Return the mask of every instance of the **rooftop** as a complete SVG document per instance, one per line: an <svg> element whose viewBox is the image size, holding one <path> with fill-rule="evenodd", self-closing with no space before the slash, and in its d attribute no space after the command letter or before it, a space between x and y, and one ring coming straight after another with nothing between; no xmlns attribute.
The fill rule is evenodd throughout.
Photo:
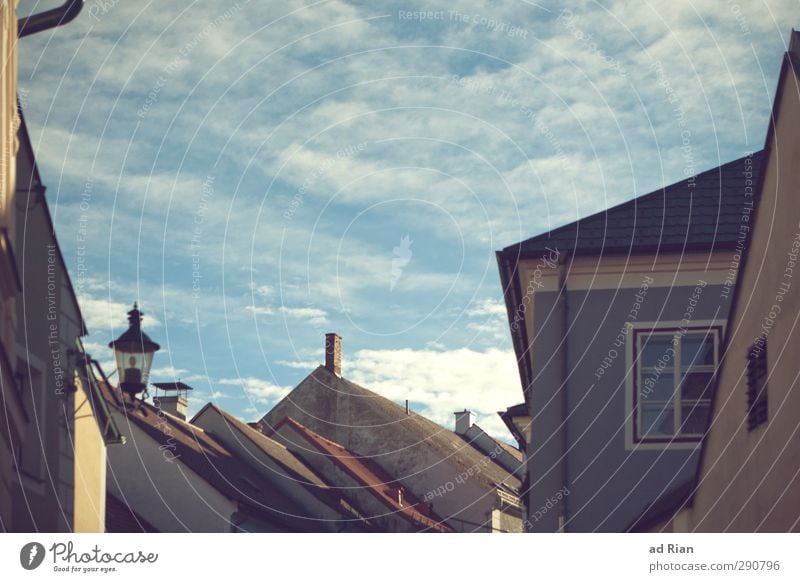
<svg viewBox="0 0 800 582"><path fill-rule="evenodd" d="M426 448L432 448L441 462L447 461L459 467L459 471L480 468L472 478L486 489L500 488L514 495L518 495L522 476L511 473L494 461L487 462L488 457L457 434L416 413L340 376L320 365L260 421L267 435L286 417L291 418L326 438L362 455L369 455L383 465L390 460L399 467L394 473L396 482L419 471L416 459L427 457L419 453ZM372 438L380 432L380 439ZM347 419L337 417L347 414Z"/></svg>
<svg viewBox="0 0 800 582"><path fill-rule="evenodd" d="M132 440L128 425L134 425L147 435L159 442L169 439L170 447L173 456L229 499L237 502L245 509L282 526L291 531L314 531L316 518L308 515L271 483L202 429L158 409L146 402L138 401L134 403L123 401L121 391L104 383L100 383L102 394L112 409L124 416L125 421L119 423L120 428ZM134 442L126 446L135 446Z"/></svg>
<svg viewBox="0 0 800 582"><path fill-rule="evenodd" d="M389 475L375 462L370 459L357 455L338 444L318 434L291 418L287 418L282 422L297 432L316 449L332 461L370 492L392 511L430 531L442 533L452 531L428 506L421 502L410 492L403 488L402 503L398 494L399 485L393 484L394 479Z"/></svg>
<svg viewBox="0 0 800 582"><path fill-rule="evenodd" d="M542 254L547 247L579 254L594 254L602 252L669 251L697 248L713 251L735 246L740 232L741 218L745 202L754 200L745 196L746 181L750 180L751 192L757 192L764 151L759 151L631 200L505 248L500 253L506 257Z"/></svg>

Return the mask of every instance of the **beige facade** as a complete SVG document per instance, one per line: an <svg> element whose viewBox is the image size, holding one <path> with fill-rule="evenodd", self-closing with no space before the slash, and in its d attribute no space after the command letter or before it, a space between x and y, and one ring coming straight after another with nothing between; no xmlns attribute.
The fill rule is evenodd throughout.
<svg viewBox="0 0 800 582"><path fill-rule="evenodd" d="M85 377L81 378L77 373L75 378L74 411L74 503L74 532L79 533L87 532L100 533L105 532L106 466L106 442L94 412L91 386Z"/></svg>
<svg viewBox="0 0 800 582"><path fill-rule="evenodd" d="M719 376L712 423L704 448L691 507L680 512L663 528L677 531L702 531L775 532L800 531L800 477L798 473L800 458L800 360L797 356L800 343L800 211L800 50L800 34L793 32L792 51L785 56L773 111L774 120L767 137L768 158L749 249L735 298L725 359ZM767 380L767 420L755 427L748 426L748 352L766 339Z"/></svg>
<svg viewBox="0 0 800 582"><path fill-rule="evenodd" d="M15 303L19 292L18 279L11 241L14 235L14 214L12 201L14 196L17 110L16 103L17 61L16 51L17 35L16 2L7 0L0 3L0 403L3 413L0 417L0 483L0 531L10 529L11 525L12 499L11 494L14 478L13 457L24 429L25 415L15 377Z"/></svg>
<svg viewBox="0 0 800 582"><path fill-rule="evenodd" d="M98 391L79 339L86 333L79 306L56 236L27 130L15 100L13 79L7 77L15 71L14 43L8 44L10 35L16 40L17 20L8 2L2 4L4 64L2 84L2 166L2 217L0 271L2 341L0 345L0 371L2 378L3 427L0 431L0 530L12 531L68 532L73 531L102 532L105 528L105 445L117 439L115 427L96 406Z"/></svg>

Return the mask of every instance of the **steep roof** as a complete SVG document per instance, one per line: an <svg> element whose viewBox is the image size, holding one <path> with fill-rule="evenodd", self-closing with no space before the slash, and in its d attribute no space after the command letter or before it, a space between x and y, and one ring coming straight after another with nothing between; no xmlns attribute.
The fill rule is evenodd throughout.
<svg viewBox="0 0 800 582"><path fill-rule="evenodd" d="M265 435L257 428L252 427L233 416L223 409L211 403L207 403L192 419L191 424L196 425L199 418L205 413L212 411L220 415L228 428L257 447L262 453L271 459L283 469L284 473L275 475L274 479L282 479L292 481L287 485L303 487L324 503L342 514L344 521L358 522L365 527L369 526L361 511L348 499L331 484L326 482L316 473L299 457L293 453L282 444Z"/></svg>
<svg viewBox="0 0 800 582"><path fill-rule="evenodd" d="M509 454L513 459L521 463L523 460L523 452L519 449L490 435L477 424L473 424L469 429L490 440L494 446ZM460 435L464 441L474 447L480 452L484 454L490 453L490 451L483 450L479 445L479 441L478 438L471 438L468 433L463 435Z"/></svg>
<svg viewBox="0 0 800 582"><path fill-rule="evenodd" d="M510 246L500 251L504 256L540 254L546 251L546 247L582 254L679 250L697 248L708 252L735 246L740 233L741 217L746 199L745 194L745 171L752 171L752 185L756 184L762 167L763 151L759 151L624 203Z"/></svg>
<svg viewBox="0 0 800 582"><path fill-rule="evenodd" d="M411 492L403 490L403 503L399 498L397 485L391 485L395 480L376 463L370 459L362 457L329 440L290 418L285 418L282 423L292 428L316 449L342 469L362 487L370 492L391 511L422 527L427 531L443 533L452 531L432 509L421 502Z"/></svg>
<svg viewBox="0 0 800 582"><path fill-rule="evenodd" d="M412 411L406 412L405 408L355 383L334 374L320 365L267 414L260 421L266 434L270 434L274 427L285 418L292 418L320 435L349 449L362 456L369 456L383 467L391 466L395 481L401 481L407 477L429 469L424 460L435 456L437 464L444 462L456 465L460 471L473 469L473 479L486 490L500 487L515 495L519 495L520 478L493 462L487 462L488 457L453 432Z"/></svg>
<svg viewBox="0 0 800 582"><path fill-rule="evenodd" d="M202 429L157 409L149 403L137 401L135 405L123 402L120 391L101 382L102 393L111 408L124 415L126 420L160 443L169 438L172 455L226 497L237 502L244 508L290 530L303 531L314 531L316 517L305 515L303 508L299 507L274 486Z"/></svg>

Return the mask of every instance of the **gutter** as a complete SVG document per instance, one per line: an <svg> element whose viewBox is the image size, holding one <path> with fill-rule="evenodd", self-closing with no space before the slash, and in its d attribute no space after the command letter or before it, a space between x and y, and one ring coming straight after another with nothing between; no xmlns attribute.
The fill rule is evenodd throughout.
<svg viewBox="0 0 800 582"><path fill-rule="evenodd" d="M18 38L21 38L60 26L68 23L75 19L81 11L83 6L83 0L67 0L60 7L52 9L17 20Z"/></svg>
<svg viewBox="0 0 800 582"><path fill-rule="evenodd" d="M567 453L569 449L568 414L568 388L569 366L568 334L569 326L569 306L567 294L567 277L568 263L572 254L567 250L559 262L559 291L561 295L561 305L562 325L561 334L562 339L561 356L561 399L562 427L561 432L562 438L561 475L562 487L568 490L568 476ZM568 513L567 499L566 495L562 500L558 532L565 532Z"/></svg>

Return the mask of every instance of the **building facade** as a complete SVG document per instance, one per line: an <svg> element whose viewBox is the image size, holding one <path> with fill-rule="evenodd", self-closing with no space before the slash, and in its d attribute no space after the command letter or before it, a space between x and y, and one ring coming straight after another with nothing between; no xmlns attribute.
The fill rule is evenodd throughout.
<svg viewBox="0 0 800 582"><path fill-rule="evenodd" d="M767 532L800 531L800 360L796 357L800 346L800 269L800 114L800 33L792 32L788 51L784 56L765 145L763 180L752 223L751 237L734 295L722 362L712 402L713 415L695 475L652 505L630 526L634 531Z"/></svg>
<svg viewBox="0 0 800 582"><path fill-rule="evenodd" d="M757 152L618 206L506 248L497 254L511 333L526 402L501 414L526 450L527 475L525 483L528 531L622 531L644 506L694 473L709 411L711 379L718 364L738 262L745 243L754 190L760 171L762 154Z"/></svg>
<svg viewBox="0 0 800 582"><path fill-rule="evenodd" d="M14 464L8 460L14 459L14 451L19 446L27 419L16 379L16 303L21 290L12 241L15 233L14 190L15 186L17 107L16 93L17 79L17 33L16 2L5 1L0 4L0 93L0 406L4 412L0 417L0 479L0 530L7 530L11 527L12 501L12 491L15 477Z"/></svg>

